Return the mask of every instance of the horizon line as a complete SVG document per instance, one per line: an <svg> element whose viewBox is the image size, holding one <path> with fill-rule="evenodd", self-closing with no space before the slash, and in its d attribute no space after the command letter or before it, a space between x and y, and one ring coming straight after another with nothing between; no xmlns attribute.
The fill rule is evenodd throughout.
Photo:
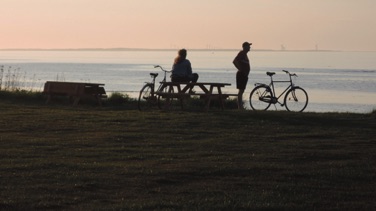
<svg viewBox="0 0 376 211"><path fill-rule="evenodd" d="M175 51L179 49L179 48L174 49L172 48L130 48L120 47L118 48L1 48L0 51ZM358 50L329 50L321 49L323 50L317 49L293 50L282 49L278 50L272 49L252 49L252 51L264 51L287 52L376 52L370 50L366 51ZM241 50L241 48L237 49L223 48L217 48L213 49L207 48L193 48L187 50L194 51L237 51Z"/></svg>

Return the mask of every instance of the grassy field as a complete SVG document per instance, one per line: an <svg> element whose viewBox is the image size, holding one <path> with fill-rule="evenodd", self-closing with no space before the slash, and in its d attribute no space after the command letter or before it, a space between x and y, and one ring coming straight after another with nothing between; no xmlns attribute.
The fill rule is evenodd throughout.
<svg viewBox="0 0 376 211"><path fill-rule="evenodd" d="M363 114L262 112L212 109L208 112L187 110L168 112L159 110L144 112L137 111L133 101L127 106L103 106L81 105L77 107L56 104L46 105L41 100L23 101L8 99L0 101L0 210L62 209L67 210L259 210L376 210L376 113Z"/></svg>

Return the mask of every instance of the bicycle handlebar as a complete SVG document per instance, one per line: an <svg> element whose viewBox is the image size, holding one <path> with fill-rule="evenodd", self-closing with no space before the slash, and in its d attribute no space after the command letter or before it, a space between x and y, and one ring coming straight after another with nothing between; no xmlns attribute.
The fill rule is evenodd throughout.
<svg viewBox="0 0 376 211"><path fill-rule="evenodd" d="M154 68L160 68L162 71L167 72L171 72L172 70L169 71L164 69L164 68L159 65L154 65Z"/></svg>
<svg viewBox="0 0 376 211"><path fill-rule="evenodd" d="M288 75L298 77L297 74L293 73L290 73L290 72L286 70L281 70L287 74L290 74Z"/></svg>

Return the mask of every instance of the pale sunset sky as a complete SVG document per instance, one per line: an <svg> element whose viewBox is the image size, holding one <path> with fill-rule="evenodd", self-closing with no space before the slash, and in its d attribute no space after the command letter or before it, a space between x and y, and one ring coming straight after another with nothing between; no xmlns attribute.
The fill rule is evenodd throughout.
<svg viewBox="0 0 376 211"><path fill-rule="evenodd" d="M323 50L368 51L376 51L376 0L191 0L187 1L179 0L0 0L0 49L39 48L47 49L74 48L171 48L175 49L184 47L188 49L201 48L220 48L239 49L244 41L252 42L255 49L267 49L280 50L282 45L288 50L308 50L317 48Z"/></svg>

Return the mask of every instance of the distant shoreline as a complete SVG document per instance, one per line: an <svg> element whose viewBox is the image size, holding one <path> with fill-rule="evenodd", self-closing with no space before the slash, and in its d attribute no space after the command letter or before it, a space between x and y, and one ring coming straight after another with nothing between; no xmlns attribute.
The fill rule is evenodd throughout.
<svg viewBox="0 0 376 211"><path fill-rule="evenodd" d="M17 48L13 49L0 49L0 51L175 51L178 49L159 49L137 48L66 48L58 49L31 48ZM252 51L271 52L376 52L374 51L352 51L330 50L284 50L262 49L252 49ZM239 49L188 49L191 51L239 51Z"/></svg>

